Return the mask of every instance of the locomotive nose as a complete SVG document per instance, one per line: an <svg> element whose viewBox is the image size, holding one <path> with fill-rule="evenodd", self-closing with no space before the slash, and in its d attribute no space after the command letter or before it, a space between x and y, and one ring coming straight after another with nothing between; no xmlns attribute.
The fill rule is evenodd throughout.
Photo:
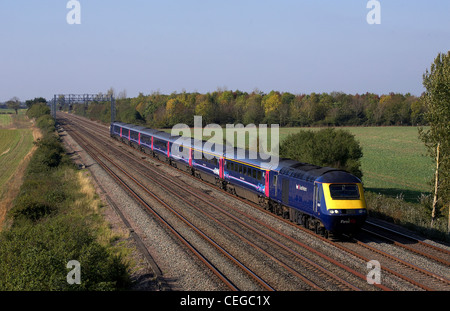
<svg viewBox="0 0 450 311"><path fill-rule="evenodd" d="M344 233L352 233L358 231L364 223L367 217L367 213L363 187L361 183L334 184L323 184L323 189L326 206L327 221L328 229L330 231Z"/></svg>

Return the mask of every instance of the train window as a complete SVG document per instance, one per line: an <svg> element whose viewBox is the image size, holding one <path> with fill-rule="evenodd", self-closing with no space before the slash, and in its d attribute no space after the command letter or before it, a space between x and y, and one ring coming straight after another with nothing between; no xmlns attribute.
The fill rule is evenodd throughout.
<svg viewBox="0 0 450 311"><path fill-rule="evenodd" d="M131 138L137 141L139 138L139 133L134 131L131 131Z"/></svg>
<svg viewBox="0 0 450 311"><path fill-rule="evenodd" d="M239 165L239 173L242 174L243 170L243 169L242 165Z"/></svg>
<svg viewBox="0 0 450 311"><path fill-rule="evenodd" d="M257 178L257 173L255 169L253 169L252 172L253 178L257 179L255 178Z"/></svg>
<svg viewBox="0 0 450 311"><path fill-rule="evenodd" d="M146 135L141 135L141 143L148 145L151 145L151 137Z"/></svg>
<svg viewBox="0 0 450 311"><path fill-rule="evenodd" d="M258 180L262 180L262 176L261 171L258 171L257 174L257 178Z"/></svg>
<svg viewBox="0 0 450 311"><path fill-rule="evenodd" d="M247 170L247 175L250 177L252 177L252 169L248 167Z"/></svg>
<svg viewBox="0 0 450 311"><path fill-rule="evenodd" d="M167 143L163 141L156 139L154 139L154 147L156 147L158 149L166 151L167 149Z"/></svg>
<svg viewBox="0 0 450 311"><path fill-rule="evenodd" d="M273 185L275 185L276 187L277 183L278 175L275 175L273 181Z"/></svg>
<svg viewBox="0 0 450 311"><path fill-rule="evenodd" d="M355 184L333 184L329 186L330 192L332 199L358 199L360 198L358 186Z"/></svg>

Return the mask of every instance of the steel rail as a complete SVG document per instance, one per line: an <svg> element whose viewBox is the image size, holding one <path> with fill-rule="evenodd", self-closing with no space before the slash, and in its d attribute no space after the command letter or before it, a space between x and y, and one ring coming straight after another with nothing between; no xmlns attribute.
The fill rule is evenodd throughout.
<svg viewBox="0 0 450 311"><path fill-rule="evenodd" d="M89 151L89 144L78 141L79 144L84 146L84 150L114 179L142 205L162 223L187 247L217 276L225 283L227 287L234 291L238 291L239 289L203 255L184 237L168 222L156 211L142 198L131 188L113 171L99 158L93 153ZM83 140L79 136L75 134L79 140Z"/></svg>
<svg viewBox="0 0 450 311"><path fill-rule="evenodd" d="M268 240L282 248L311 266L339 282L341 284L353 290L361 290L344 280L338 277L333 273L326 269L281 243L259 230L229 213L224 210L220 207L206 199L201 197L197 194L187 189L182 187L153 168L143 163L138 163L149 169L154 173L182 190L186 191L190 194L224 214L245 226L259 235L263 236ZM313 253L328 261L334 265L338 266L360 278L365 280L367 278L360 273L344 265L330 257L325 255L310 247L263 223L246 214L243 213L228 205L231 208L244 216L249 217L257 222L261 225L272 230L293 242ZM164 185L156 178L143 172L139 172L154 182L167 189L172 194L185 201L176 191L172 191ZM121 150L116 150L120 152L134 163L136 160ZM244 239L253 246L257 246L239 234L239 238ZM187 203L201 212L202 213L206 213L202 210L198 209L194 204ZM294 271L285 264L283 266L291 272ZM312 287L321 290L314 284L308 284ZM304 280L306 280L296 273L293 273ZM218 221L209 215L208 216L217 222ZM387 288L380 287L385 290ZM237 234L233 229L235 235ZM281 261L275 260L279 263ZM271 256L273 260L275 258Z"/></svg>
<svg viewBox="0 0 450 311"><path fill-rule="evenodd" d="M420 250L395 240L387 236L364 227L363 226L362 230L377 237L385 240L393 244L406 249L410 251L441 263L447 266L450 266L450 260L446 259L441 258L435 255L429 253L425 251ZM371 222L366 222L367 226L372 226L381 231L385 231L389 234L396 235L401 238L406 239L414 243L429 249L440 253L445 255L450 259L450 251L422 241L418 240L418 239L393 230L376 224Z"/></svg>
<svg viewBox="0 0 450 311"><path fill-rule="evenodd" d="M236 196L232 196L238 199L245 203L250 205L258 209L263 212L276 217L284 222L288 223L310 234L315 236L320 239L344 251L348 252L362 260L368 261L368 259L349 249L343 246L322 237L307 229L293 223L268 211L249 201ZM432 289L403 275L386 267L382 267L382 271L383 270L404 280L414 285L426 290L432 290ZM411 268L417 271L420 271L439 280L444 282L449 281L435 274L429 274L430 272L415 266L413 264ZM215 188L215 189L227 194L227 195L231 195L229 193L219 188ZM409 267L412 265L404 261L401 263ZM195 179L209 185L211 184L199 179ZM86 122L83 118L75 117L81 121ZM384 253L376 249L372 250L374 251ZM179 171L185 174L190 175L183 171ZM400 260L393 256L396 261ZM166 164L165 162L159 161L158 162ZM390 290L385 287L384 290ZM365 247L365 245L361 244L360 245ZM107 132L105 129L105 136ZM442 250L439 247L438 250ZM386 254L388 256L392 255Z"/></svg>
<svg viewBox="0 0 450 311"><path fill-rule="evenodd" d="M180 219L190 227L211 244L216 247L219 251L242 269L249 275L257 281L261 286L267 290L271 291L275 290L271 286L238 260L199 229L183 216L159 198L140 182L125 171L116 164L107 156L95 147L90 147L97 151L103 157L112 164L141 188L155 199L166 208L172 212Z"/></svg>

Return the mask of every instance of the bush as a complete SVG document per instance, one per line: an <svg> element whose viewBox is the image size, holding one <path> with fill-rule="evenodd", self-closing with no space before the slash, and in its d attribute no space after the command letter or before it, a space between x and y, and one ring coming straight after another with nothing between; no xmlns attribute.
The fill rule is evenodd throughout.
<svg viewBox="0 0 450 311"><path fill-rule="evenodd" d="M321 166L327 166L346 170L361 179L362 177L361 164L360 160L363 154L359 143L350 132L340 129L329 128L316 131L301 131L297 133L289 135L280 145L280 156L298 161Z"/></svg>
<svg viewBox="0 0 450 311"><path fill-rule="evenodd" d="M60 143L59 138L51 133L49 133L35 143L38 147L34 155L29 164L27 171L31 174L31 173L47 171L49 169L58 167L63 161L68 162L69 160L65 155L64 149Z"/></svg>
<svg viewBox="0 0 450 311"><path fill-rule="evenodd" d="M92 290L113 290L127 287L130 281L127 272L127 267L120 256L114 255L105 247L98 244L93 234L85 224L83 218L63 216L49 219L45 222L31 225L26 223L13 228L0 236L0 290ZM68 284L66 278L69 271L66 267L67 263L72 260L80 261L81 271L81 284Z"/></svg>
<svg viewBox="0 0 450 311"><path fill-rule="evenodd" d="M36 119L44 115L50 115L50 108L44 103L36 103L38 104L34 104L28 109L27 114L27 116L30 118L36 118Z"/></svg>
<svg viewBox="0 0 450 311"><path fill-rule="evenodd" d="M45 132L43 133L53 132L55 129L55 120L50 115L46 114L37 118L36 123L39 128Z"/></svg>
<svg viewBox="0 0 450 311"><path fill-rule="evenodd" d="M31 193L25 194L18 198L15 205L11 212L13 216L16 220L23 217L34 222L49 214L56 209L56 205L48 201L44 198L40 196L40 193L36 194L34 191Z"/></svg>

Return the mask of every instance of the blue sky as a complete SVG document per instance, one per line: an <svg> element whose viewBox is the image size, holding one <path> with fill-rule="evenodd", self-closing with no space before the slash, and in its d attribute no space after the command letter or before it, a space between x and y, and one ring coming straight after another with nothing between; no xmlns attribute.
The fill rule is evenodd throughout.
<svg viewBox="0 0 450 311"><path fill-rule="evenodd" d="M125 89L128 96L136 96L140 92L147 94L156 91L166 94L183 91L213 92L218 88L251 92L256 88L265 92L273 90L301 93L342 91L350 94L370 92L381 94L396 92L420 95L423 90L422 76L438 53L450 51L450 1L379 0L381 7L381 25L369 25L366 21L368 0L295 0L239 0L168 0L162 1L126 0L81 0L81 25L70 25L66 22L67 0L0 0L0 101L5 101L14 96L24 100L40 96L50 98L56 93L93 93L104 92L112 86L117 93Z"/></svg>

